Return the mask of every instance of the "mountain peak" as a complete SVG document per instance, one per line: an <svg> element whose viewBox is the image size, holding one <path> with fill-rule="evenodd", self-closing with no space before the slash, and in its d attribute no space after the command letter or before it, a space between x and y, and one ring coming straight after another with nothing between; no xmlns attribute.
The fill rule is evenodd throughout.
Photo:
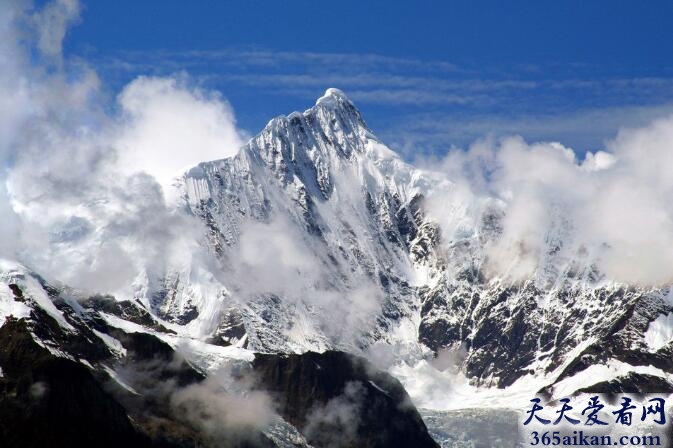
<svg viewBox="0 0 673 448"><path fill-rule="evenodd" d="M353 105L344 92L336 88L328 88L323 96L317 99L316 105L327 104L334 104L347 103Z"/></svg>
<svg viewBox="0 0 673 448"><path fill-rule="evenodd" d="M279 115L270 120L262 131L261 135L267 131L275 129L279 126L286 127L288 122L292 125L297 125L302 122L308 117L324 122L324 124L338 117L341 121L349 127L368 129L359 111L352 101L348 98L344 92L336 88L328 88L323 96L317 99L315 105L303 112L295 111L287 115Z"/></svg>
<svg viewBox="0 0 673 448"><path fill-rule="evenodd" d="M333 121L336 119L341 122L344 131L348 131L363 130L370 134L372 133L368 128L359 110L343 91L336 88L328 88L323 96L317 99L315 106L303 112L303 117L313 116L325 122Z"/></svg>
<svg viewBox="0 0 673 448"><path fill-rule="evenodd" d="M367 128L359 111L352 101L348 98L344 92L336 88L328 88L323 96L317 99L314 107L304 112L304 115L309 115L317 112L321 110L329 116L339 116L355 125L361 126Z"/></svg>
<svg viewBox="0 0 673 448"><path fill-rule="evenodd" d="M314 142L320 141L326 136L334 137L330 142L344 142L344 139L352 140L352 144L358 146L363 142L358 140L362 140L363 136L373 137L360 112L350 99L341 90L334 88L328 88L323 96L317 99L314 106L302 112L295 111L287 115L281 115L271 119L258 136L254 137L251 142L270 134L283 134L288 141L293 141L306 133L313 134Z"/></svg>

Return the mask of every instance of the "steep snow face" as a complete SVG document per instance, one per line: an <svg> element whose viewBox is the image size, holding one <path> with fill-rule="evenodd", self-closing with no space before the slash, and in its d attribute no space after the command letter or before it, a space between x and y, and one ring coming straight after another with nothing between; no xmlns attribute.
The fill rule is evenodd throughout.
<svg viewBox="0 0 673 448"><path fill-rule="evenodd" d="M255 350L289 352L338 348L356 351L390 345L399 359L411 360L448 351L460 353L453 361L473 385L505 387L528 375L536 376L540 388L578 373L590 365L612 359L632 366L661 361L668 347L662 321L653 324L645 337L650 322L671 311L665 291L631 288L607 282L596 269L595 256L573 241L573 224L568 221L561 201L543 231L545 247L532 249L500 238L507 209L501 201L466 192L441 173L419 170L407 164L375 137L352 102L340 91L330 88L310 110L274 118L232 158L202 163L189 170L177 183L187 212L200 217L207 226L206 242L218 260L207 268L186 267L175 270L155 286L150 301L153 312L199 338L244 345ZM511 244L511 257L494 272L488 251L497 244ZM526 257L528 251L536 250L536 257Z"/></svg>
<svg viewBox="0 0 673 448"><path fill-rule="evenodd" d="M29 294L34 305L40 308L52 318L66 331L75 331L74 327L64 318L62 312L56 307L39 281L27 268L20 264L9 260L0 259L0 327L8 316L17 319L29 317L31 309L26 303L24 293Z"/></svg>
<svg viewBox="0 0 673 448"><path fill-rule="evenodd" d="M408 254L420 223L419 200L428 190L442 182L441 177L424 174L404 162L373 135L352 103L339 90L331 89L308 111L275 118L233 158L199 164L184 175L181 186L188 209L205 221L209 229L208 242L221 263L219 279L229 293L197 297L182 294L180 288L189 288L183 274L177 274L155 305L158 312L175 321L187 318L181 311L195 309L194 321L210 321L210 332L226 332L227 322L221 323L203 310L232 309L228 317L242 324L250 347L261 350L288 351L323 350L327 348L362 348L374 340L417 339L420 300L413 285L418 270Z"/></svg>

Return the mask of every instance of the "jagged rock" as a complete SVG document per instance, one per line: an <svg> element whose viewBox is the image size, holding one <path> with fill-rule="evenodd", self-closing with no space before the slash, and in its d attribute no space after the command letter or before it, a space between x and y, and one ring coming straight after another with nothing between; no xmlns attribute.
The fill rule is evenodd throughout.
<svg viewBox="0 0 673 448"><path fill-rule="evenodd" d="M110 296L94 296L87 299L82 302L83 306L94 310L108 313L137 324L158 331L175 334L175 332L158 323L144 307L141 303L124 300L119 301Z"/></svg>
<svg viewBox="0 0 673 448"><path fill-rule="evenodd" d="M377 370L364 359L341 352L329 351L321 354L310 352L300 355L275 355L257 354L252 364L261 388L270 392L276 398L281 415L304 433L311 444L317 447L400 447L438 447L428 433L424 423L401 384L388 374Z"/></svg>
<svg viewBox="0 0 673 448"><path fill-rule="evenodd" d="M660 394L664 393L668 394L673 393L673 384L669 381L653 375L633 373L632 372L623 376L607 381L600 382L586 388L580 389L576 393L625 394L623 393L635 394Z"/></svg>
<svg viewBox="0 0 673 448"><path fill-rule="evenodd" d="M124 446L135 447L150 446L150 440L134 427L122 406L103 390L85 366L71 360L55 356L35 342L24 320L16 320L9 318L0 329L0 365L4 374L0 380L0 446L13 447L52 447L89 446L114 447Z"/></svg>

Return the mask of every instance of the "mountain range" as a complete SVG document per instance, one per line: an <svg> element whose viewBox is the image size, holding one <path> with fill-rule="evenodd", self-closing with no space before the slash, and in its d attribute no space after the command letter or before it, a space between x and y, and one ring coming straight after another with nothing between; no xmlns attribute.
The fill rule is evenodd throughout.
<svg viewBox="0 0 673 448"><path fill-rule="evenodd" d="M72 444L89 442L146 446L438 446L430 437L438 430L425 424L416 408L490 407L499 404L485 400L499 390L504 400L538 393L557 399L583 392L673 393L672 297L669 288L648 288L611 281L601 270L594 253L574 242L575 226L560 205L549 219L542 250L536 249L533 265L520 269L532 249L514 241L510 258L494 267L493 248L503 243L503 228L509 205L500 198L468 193L442 170L408 164L374 135L353 103L338 89L328 89L312 108L273 119L233 157L200 163L176 177L170 188L172 213L189 218L200 233L198 254L190 252L138 274L127 296L76 290L10 259L0 263L0 440L11 440L12 426L41 427L43 435L20 441L21 446L39 446L54 437ZM66 428L84 420L95 440ZM440 389L449 383L444 397L427 397L427 382ZM446 404L468 391L471 397L461 404ZM525 406L531 396L511 406Z"/></svg>

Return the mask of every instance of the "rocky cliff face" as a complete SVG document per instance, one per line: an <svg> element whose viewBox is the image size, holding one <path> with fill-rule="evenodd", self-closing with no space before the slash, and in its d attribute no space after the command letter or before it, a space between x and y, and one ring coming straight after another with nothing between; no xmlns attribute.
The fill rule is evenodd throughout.
<svg viewBox="0 0 673 448"><path fill-rule="evenodd" d="M257 355L253 363L260 385L277 397L281 415L307 435L308 442L317 447L341 446L346 447L439 447L429 435L426 427L401 384L388 374L378 371L364 359L341 352L329 351L321 354L308 352L301 355Z"/></svg>
<svg viewBox="0 0 673 448"><path fill-rule="evenodd" d="M108 393L104 391L87 367L80 363L61 357L55 356L36 342L29 329L29 324L25 319L17 320L9 318L0 329L0 364L3 374L0 380L0 438L2 446L40 447L45 446L76 446L91 445L111 447L122 446L149 446L149 440L136 430L123 407Z"/></svg>

